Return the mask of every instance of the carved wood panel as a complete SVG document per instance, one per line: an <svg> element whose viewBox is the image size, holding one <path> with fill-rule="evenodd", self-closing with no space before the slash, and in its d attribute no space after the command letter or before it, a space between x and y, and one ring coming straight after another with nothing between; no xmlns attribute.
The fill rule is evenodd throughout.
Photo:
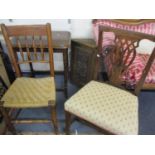
<svg viewBox="0 0 155 155"><path fill-rule="evenodd" d="M138 40L134 38L126 37L122 36L118 35L120 36L115 35L114 45L113 50L113 52L109 53L110 55L110 60L112 65L112 69L110 74L111 74L110 80L114 83L116 84L116 83L120 85L121 83L121 79L119 78L122 73L123 75L123 72L127 71L128 67L131 65L134 60L136 56L136 49L139 45L139 38Z"/></svg>
<svg viewBox="0 0 155 155"><path fill-rule="evenodd" d="M109 74L108 72L110 82L114 84L115 85L120 86L123 82L120 77L128 68L132 63L134 60L136 56L136 48L139 47L139 44L141 40L146 39L153 41L155 41L155 37L154 36L148 35L142 33L134 32L118 29L113 28L109 27L102 27L100 28L99 37L99 52L105 53L105 59L109 59L109 62L111 62L111 69ZM108 47L104 47L103 49L102 41L104 36L104 32L113 32L115 37L113 41L113 45L108 45Z"/></svg>

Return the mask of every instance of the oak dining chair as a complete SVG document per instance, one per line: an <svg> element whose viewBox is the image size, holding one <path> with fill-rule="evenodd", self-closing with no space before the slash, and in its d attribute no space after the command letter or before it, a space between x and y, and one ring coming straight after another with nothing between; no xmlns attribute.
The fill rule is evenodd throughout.
<svg viewBox="0 0 155 155"><path fill-rule="evenodd" d="M0 110L4 117L5 122L8 129L10 131L14 134L17 134L14 124L24 123L28 124L35 123L53 123L54 129L55 134L58 134L58 127L56 111L56 92L54 74L54 69L52 39L51 25L47 23L48 24L42 25L23 25L7 26L1 23L1 28L7 47L10 58L16 75L16 79L15 80L8 89L0 101ZM40 108L45 108L43 107L50 108L51 118L47 119L23 119L17 118L21 110L31 108L35 109ZM34 65L38 64L49 64L50 76L48 77L34 77ZM29 65L31 73L31 77L24 77L21 67L23 65ZM45 47L49 49L45 53Z"/></svg>

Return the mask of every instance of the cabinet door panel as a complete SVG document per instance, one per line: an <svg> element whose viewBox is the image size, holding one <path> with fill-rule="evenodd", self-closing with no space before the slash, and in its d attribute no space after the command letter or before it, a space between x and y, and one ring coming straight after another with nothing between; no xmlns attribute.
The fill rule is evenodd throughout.
<svg viewBox="0 0 155 155"><path fill-rule="evenodd" d="M85 49L77 46L76 48L75 46L75 50L74 48L76 54L75 55L77 56L75 56L77 60L76 61L74 67L74 72L75 70L74 77L75 75L75 80L80 83L83 84L87 82L88 82L89 76L89 72L90 74L89 67L91 66L89 66L91 59L91 55L89 51L87 50L89 49Z"/></svg>
<svg viewBox="0 0 155 155"><path fill-rule="evenodd" d="M82 86L89 82L89 81L93 79L94 72L95 66L95 60L96 52L94 48L89 47L84 44L77 42L79 43L77 43L73 41L72 42L71 60L71 81L75 84Z"/></svg>

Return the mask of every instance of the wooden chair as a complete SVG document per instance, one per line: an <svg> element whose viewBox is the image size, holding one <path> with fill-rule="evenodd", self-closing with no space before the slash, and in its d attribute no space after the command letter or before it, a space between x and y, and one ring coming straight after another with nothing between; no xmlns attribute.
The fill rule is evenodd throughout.
<svg viewBox="0 0 155 155"><path fill-rule="evenodd" d="M123 71L121 75L122 81L118 82L124 83L124 87L126 84L126 88L133 89L135 84L138 80L140 78L140 74L145 66L145 64L146 64L151 51L150 52L151 48L153 48L155 40L155 32L153 26L155 22L155 20L153 19L135 19L137 20L129 19L109 19L96 19L94 20L93 21L93 25L95 37L96 42L97 42L99 35L98 30L99 26L105 26L109 28L108 33L104 36L103 43L104 48L101 53L104 53L104 57L101 57L101 66L104 66L99 70L102 72L107 73L107 76L110 80L111 76L111 66L112 60L109 60L112 58L109 58L111 54L110 55L107 51L111 50L110 44L114 44L114 35L112 34L119 33L119 35L132 33L132 37L134 35L139 37L139 41L137 43L136 56L137 57L133 57L132 64L127 67L126 67L125 71ZM155 64L153 64L146 78L142 89L145 90L154 90L155 88L155 80L154 82L155 71L154 73ZM121 59L121 63L126 63L127 65L128 61L122 60ZM122 46L126 45L124 44L122 43ZM124 55L124 59L125 56L129 57L126 55ZM141 32L139 33L137 35L137 32ZM127 60L131 61L127 58L126 60ZM123 66L122 71L124 68ZM113 78L115 78L114 75ZM137 38L132 38L135 39Z"/></svg>
<svg viewBox="0 0 155 155"><path fill-rule="evenodd" d="M150 55L148 54L137 53L140 52L137 50L141 43L141 41L146 40L152 42L152 44L155 44L155 36L142 33L141 33L130 31L114 28L109 27L101 26L103 29L103 31L112 33L117 36L113 42L113 44L119 44L119 48L118 50L112 49L116 47L112 45L107 45L102 48L102 51L99 51L100 56L101 54L100 61L100 66L104 66L106 72L110 81L111 82L116 85L123 85L127 88L135 88L134 84L135 83L130 80L131 76L139 76L139 69L142 74L143 70L143 66L138 68L138 65L141 65L139 61L143 59L142 63L147 63L146 56L150 57ZM148 82L144 82L143 86L142 84L142 89L147 90L154 90L155 88L155 84L153 83ZM136 71L134 74L130 75L129 74L130 69L131 65L133 67L134 64L135 70L138 69L137 73L138 75L136 75ZM151 79L150 81L154 81L152 79L154 79L153 74L149 75L149 79ZM119 49L123 49L124 47L124 52L116 52L120 50ZM154 65L153 65L151 69L154 70ZM104 41L100 41L103 43L99 43L103 45ZM122 37L122 40L118 39ZM130 76L128 78L127 80L127 76ZM134 80L136 79L137 81L136 77Z"/></svg>
<svg viewBox="0 0 155 155"><path fill-rule="evenodd" d="M53 122L55 134L58 134L58 127L56 115L56 93L54 75L53 49L52 44L52 39L51 26L50 24L42 25L33 25L11 26L5 26L3 23L1 26L2 31L9 53L16 75L16 79L9 88L2 98L0 102L0 109L4 117L7 127L13 134L17 134L13 123L46 123ZM42 119L43 120L27 119L16 119L21 109L32 108L40 108L42 107L49 107L51 111L51 119L46 120ZM22 77L22 73L20 67L21 65L25 64L29 64L31 72L34 77L34 72L33 65L38 63L45 63L49 64L50 68L50 77L39 78L27 77ZM19 110L14 118L12 118L12 114L14 114L14 109ZM48 48L48 59L45 55L45 47ZM9 113L8 111L9 108Z"/></svg>
<svg viewBox="0 0 155 155"><path fill-rule="evenodd" d="M104 133L113 134L138 134L139 127L138 114L138 95L142 87L147 74L152 64L155 57L155 49L154 49L139 81L137 84L134 92L130 92L124 89L119 81L119 77L121 72L128 67L122 63L123 56L126 52L133 55L133 59L132 58L129 64L130 66L135 56L135 50L138 45L141 35L140 33L134 33L130 32L126 33L121 32L115 29L115 44L112 48L111 52L108 54L111 58L113 67L111 76L110 83L104 83L95 81L91 81L80 90L74 95L65 103L66 123L66 133L68 134L70 133L69 129L71 124L71 119L73 115L84 121L90 124L98 129ZM103 32L110 32L111 29L107 27L99 27L99 54L103 50L102 45L103 36ZM97 67L99 64L99 57L97 60ZM148 36L148 39L151 39L151 37Z"/></svg>

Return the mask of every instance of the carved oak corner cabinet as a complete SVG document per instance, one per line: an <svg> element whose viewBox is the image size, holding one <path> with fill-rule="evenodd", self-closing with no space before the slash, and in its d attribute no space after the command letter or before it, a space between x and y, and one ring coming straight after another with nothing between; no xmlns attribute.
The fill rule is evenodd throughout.
<svg viewBox="0 0 155 155"><path fill-rule="evenodd" d="M95 79L96 67L97 49L97 47L95 41L92 39L73 39L71 42L71 82L79 86L83 86L84 85L90 81L94 79Z"/></svg>

